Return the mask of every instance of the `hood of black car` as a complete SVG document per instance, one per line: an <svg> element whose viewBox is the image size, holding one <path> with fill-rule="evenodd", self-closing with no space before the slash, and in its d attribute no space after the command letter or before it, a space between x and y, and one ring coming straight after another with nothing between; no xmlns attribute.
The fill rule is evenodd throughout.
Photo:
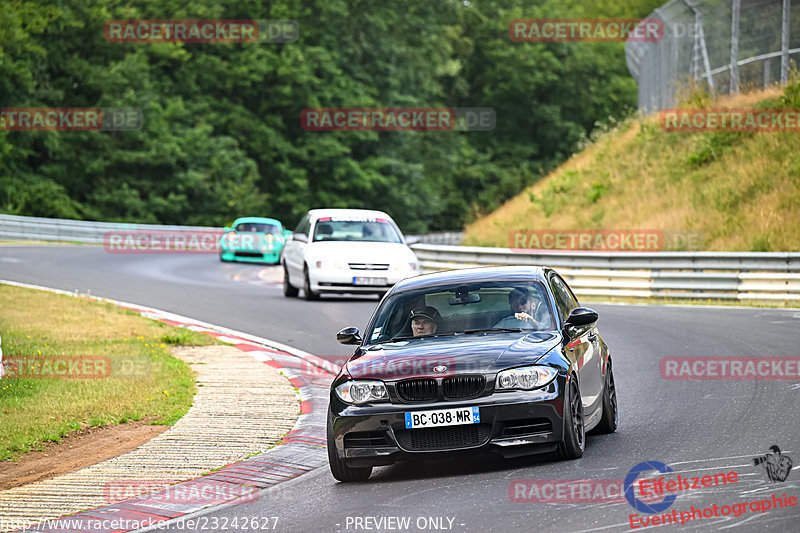
<svg viewBox="0 0 800 533"><path fill-rule="evenodd" d="M418 377L446 377L459 374L477 374L492 373L507 368L534 363L559 343L561 338L557 333L549 332L517 333L500 332L496 333L462 334L448 336L413 339L370 346L348 361L344 369L352 378L359 379L397 380Z"/></svg>

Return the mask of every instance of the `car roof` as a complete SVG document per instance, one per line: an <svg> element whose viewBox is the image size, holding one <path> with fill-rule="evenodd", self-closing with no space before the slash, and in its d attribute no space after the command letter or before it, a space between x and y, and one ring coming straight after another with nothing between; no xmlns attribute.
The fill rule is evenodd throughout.
<svg viewBox="0 0 800 533"><path fill-rule="evenodd" d="M405 279L397 283L393 289L392 293L412 290L434 288L438 286L451 285L455 283L470 283L492 281L536 281L545 282L547 274L552 269L541 266L502 266L500 267L479 267L437 272Z"/></svg>
<svg viewBox="0 0 800 533"><path fill-rule="evenodd" d="M276 219L263 217L242 217L236 219L233 224L235 225L241 223L253 222L262 223L267 223L276 224L282 227L282 223Z"/></svg>
<svg viewBox="0 0 800 533"><path fill-rule="evenodd" d="M313 209L309 211L310 216L314 219L331 216L332 217L346 217L350 216L357 217L362 217L385 218L391 220L391 217L386 213L378 210L350 209L326 208L324 209Z"/></svg>

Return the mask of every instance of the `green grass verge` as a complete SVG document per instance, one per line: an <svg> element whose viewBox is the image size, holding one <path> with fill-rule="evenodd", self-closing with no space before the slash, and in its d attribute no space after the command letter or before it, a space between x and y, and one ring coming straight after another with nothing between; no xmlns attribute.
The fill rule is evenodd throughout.
<svg viewBox="0 0 800 533"><path fill-rule="evenodd" d="M195 390L194 375L188 365L169 354L169 347L175 345L207 345L217 342L210 337L144 318L136 313L120 309L110 304L36 290L0 285L0 334L5 362L11 376L0 381L0 460L14 460L27 452L40 449L46 441L57 441L71 432L91 427L143 420L156 424L172 424L187 412L192 403ZM46 371L55 367L54 361L99 360L100 379L60 379ZM37 376L28 380L22 375Z"/></svg>

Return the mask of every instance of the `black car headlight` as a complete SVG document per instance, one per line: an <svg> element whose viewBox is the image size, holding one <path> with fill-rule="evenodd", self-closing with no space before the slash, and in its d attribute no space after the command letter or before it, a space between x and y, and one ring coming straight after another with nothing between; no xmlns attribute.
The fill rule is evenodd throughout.
<svg viewBox="0 0 800 533"><path fill-rule="evenodd" d="M509 369L499 372L496 377L495 390L514 390L519 389L526 390L530 390L544 386L551 382L557 376L558 372L555 368L547 366L542 366L534 365Z"/></svg>
<svg viewBox="0 0 800 533"><path fill-rule="evenodd" d="M335 388L335 392L340 399L345 402L355 404L362 404L370 402L383 401L388 401L388 392L383 382L379 381L362 381L348 381L339 385Z"/></svg>

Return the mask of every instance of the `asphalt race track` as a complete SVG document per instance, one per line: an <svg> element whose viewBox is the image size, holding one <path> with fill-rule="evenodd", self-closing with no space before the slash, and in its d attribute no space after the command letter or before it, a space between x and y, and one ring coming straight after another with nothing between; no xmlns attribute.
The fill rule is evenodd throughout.
<svg viewBox="0 0 800 533"><path fill-rule="evenodd" d="M204 513L192 524L176 525L168 529L183 531L243 530L244 517L255 518L245 528L292 532L317 531L631 531L630 515L638 519L654 516L638 512L618 494L618 487L635 464L648 460L664 462L685 478L737 471L738 482L684 491L664 514L739 504L767 499L776 507L772 495L800 498L800 380L664 380L659 373L659 360L669 356L799 356L800 311L784 310L640 306L592 304L600 314L599 330L611 349L620 404L620 427L613 435L589 436L584 458L563 463L545 456L504 461L490 456L467 456L376 469L368 483L338 484L325 467L261 493L256 503L234 505ZM354 298L326 297L316 302L284 298L278 282L253 282L263 266L220 263L216 255L113 255L93 246L0 246L0 278L107 297L157 308L275 340L318 355L345 355L353 351L335 342L335 333L345 325L364 327L378 300L374 297ZM665 527L670 530L800 531L800 503L761 511L750 506L739 516L711 517ZM753 466L753 458L766 453L776 443L795 465L785 482L769 481L762 466ZM593 491L599 486L609 498L593 495L583 499L556 483L561 480L589 480ZM514 480L539 480L537 495L550 501L512 501L514 495L531 500L530 482L519 484Z"/></svg>

